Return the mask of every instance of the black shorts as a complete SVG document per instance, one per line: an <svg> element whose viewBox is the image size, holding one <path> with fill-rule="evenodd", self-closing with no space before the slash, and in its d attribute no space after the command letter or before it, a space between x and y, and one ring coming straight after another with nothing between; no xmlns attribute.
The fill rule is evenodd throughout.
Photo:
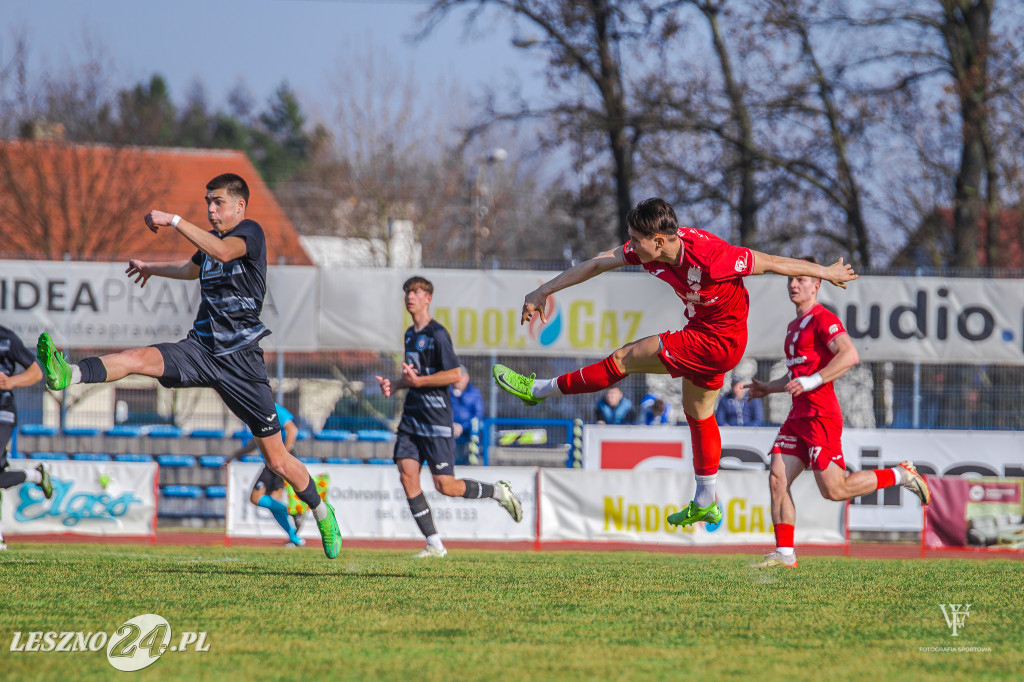
<svg viewBox="0 0 1024 682"><path fill-rule="evenodd" d="M264 489L266 494L270 494L284 488L284 481L282 477L276 474L267 467L265 465L253 486L253 491Z"/></svg>
<svg viewBox="0 0 1024 682"><path fill-rule="evenodd" d="M453 438L447 437L431 437L419 436L403 432L398 432L394 453L394 459L414 459L422 463L427 462L433 475L454 475L455 455L455 443Z"/></svg>
<svg viewBox="0 0 1024 682"><path fill-rule="evenodd" d="M160 384L166 388L208 387L215 390L227 406L256 436L267 437L280 432L282 426L278 421L274 398L268 381L262 349L256 346L217 357L193 339L187 338L176 343L163 343L152 346L160 351L164 361L164 374L159 379Z"/></svg>
<svg viewBox="0 0 1024 682"><path fill-rule="evenodd" d="M7 468L8 464L7 453L8 444L13 433L15 426L14 424L0 424L0 472Z"/></svg>

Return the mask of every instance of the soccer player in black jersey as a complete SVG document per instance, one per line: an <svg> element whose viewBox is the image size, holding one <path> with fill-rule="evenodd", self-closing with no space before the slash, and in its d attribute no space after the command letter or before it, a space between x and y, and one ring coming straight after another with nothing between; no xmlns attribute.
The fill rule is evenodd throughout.
<svg viewBox="0 0 1024 682"><path fill-rule="evenodd" d="M455 442L452 431L453 419L449 387L460 380L461 370L448 331L431 317L429 310L434 286L425 278L414 276L403 284L406 308L414 322L405 332L405 351L401 376L393 380L376 376L386 397L398 389L407 388L408 392L398 430L394 457L412 514L427 541L426 547L414 556L418 558L444 557L448 554L433 523L431 512L420 485L420 473L423 462L428 463L436 491L450 497L493 498L518 522L522 520L522 509L507 480L491 484L468 479L457 479L454 474Z"/></svg>
<svg viewBox="0 0 1024 682"><path fill-rule="evenodd" d="M7 446L17 424L17 413L12 389L33 385L42 378L42 372L31 351L27 349L18 336L7 327L0 325L0 488L7 489L28 482L39 484L48 500L52 497L52 488L48 474L43 464L39 464L34 470L19 470L7 471ZM0 530L0 550L6 550L7 546ZM20 372L15 371L19 365L24 369Z"/></svg>
<svg viewBox="0 0 1024 682"><path fill-rule="evenodd" d="M236 416L250 428L268 468L290 483L302 500L310 507L322 536L325 555L334 559L341 550L341 536L332 506L319 498L315 484L303 464L288 452L278 434L281 430L259 340L270 333L260 320L266 288L267 247L264 232L259 224L244 216L249 202L249 187L242 177L227 172L212 179L206 186L207 218L213 229L207 231L178 216L155 210L145 215L145 223L153 233L170 226L198 249L190 259L172 262L146 262L131 258L126 273L143 287L152 275L183 280L200 279L201 303L193 328L183 341L133 349L101 357L86 357L73 366L67 363L47 333L40 336L36 351L50 390L60 390L71 384L112 382L132 374L156 377L165 388L212 387Z"/></svg>

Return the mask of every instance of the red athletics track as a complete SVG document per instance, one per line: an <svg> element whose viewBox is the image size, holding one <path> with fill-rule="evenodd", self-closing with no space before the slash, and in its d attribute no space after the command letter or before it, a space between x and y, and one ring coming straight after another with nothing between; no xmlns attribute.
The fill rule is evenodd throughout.
<svg viewBox="0 0 1024 682"><path fill-rule="evenodd" d="M69 544L122 544L176 546L285 546L286 538L231 538L228 544L224 533L207 531L173 530L158 530L155 537L112 537L63 534L8 534L8 542L16 548L18 544L31 542ZM485 541L464 541L452 540L445 543L449 549L469 549L535 551L641 551L682 554L760 554L775 549L769 545L730 545L692 546L621 543L551 542L546 543ZM965 558L1000 558L1024 561L1024 549L945 548L923 550L919 544L905 543L858 543L848 545L804 545L797 548L800 556L847 556L866 559ZM344 540L344 548L369 549L400 549L415 550L422 547L422 541L410 540L352 540ZM320 551L320 545L312 541L303 549Z"/></svg>

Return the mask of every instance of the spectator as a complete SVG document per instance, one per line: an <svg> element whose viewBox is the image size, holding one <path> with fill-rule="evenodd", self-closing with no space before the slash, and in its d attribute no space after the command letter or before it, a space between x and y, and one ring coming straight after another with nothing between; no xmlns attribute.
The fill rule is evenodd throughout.
<svg viewBox="0 0 1024 682"><path fill-rule="evenodd" d="M460 366L461 376L459 380L451 386L451 396L453 411L453 434L456 438L456 464L468 463L474 465L479 464L478 453L478 444L477 440L484 416L484 407L481 393L477 387L470 382L470 376L465 366Z"/></svg>
<svg viewBox="0 0 1024 682"><path fill-rule="evenodd" d="M615 385L607 389L595 405L595 422L599 424L636 424L636 413L632 403L629 399L624 397L622 390Z"/></svg>
<svg viewBox="0 0 1024 682"><path fill-rule="evenodd" d="M764 419L764 413L763 406L758 398L748 399L748 386L745 379L733 375L731 389L729 394L721 398L715 412L716 419L719 425L726 426L762 426Z"/></svg>
<svg viewBox="0 0 1024 682"><path fill-rule="evenodd" d="M671 407L661 398L655 394L651 393L644 396L641 401L642 420L644 424L648 425L671 424Z"/></svg>

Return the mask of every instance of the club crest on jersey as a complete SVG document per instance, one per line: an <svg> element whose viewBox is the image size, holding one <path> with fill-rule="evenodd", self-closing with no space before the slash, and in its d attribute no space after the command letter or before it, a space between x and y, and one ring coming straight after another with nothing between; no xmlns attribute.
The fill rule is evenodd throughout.
<svg viewBox="0 0 1024 682"><path fill-rule="evenodd" d="M702 272L700 268L695 266L689 268L687 274L687 282L691 289L695 291L699 291L701 287L700 282L701 282Z"/></svg>
<svg viewBox="0 0 1024 682"><path fill-rule="evenodd" d="M203 278L212 278L224 276L224 264L209 257L205 257L203 265Z"/></svg>
<svg viewBox="0 0 1024 682"><path fill-rule="evenodd" d="M746 256L742 255L743 256L738 257L734 265L735 272L741 272L745 271L747 267L747 263Z"/></svg>
<svg viewBox="0 0 1024 682"><path fill-rule="evenodd" d="M838 332L839 328L838 324L834 324L829 327L828 333L830 334L834 334Z"/></svg>
<svg viewBox="0 0 1024 682"><path fill-rule="evenodd" d="M422 350L426 348L427 344L427 338L424 334L417 337L416 344L417 349Z"/></svg>

